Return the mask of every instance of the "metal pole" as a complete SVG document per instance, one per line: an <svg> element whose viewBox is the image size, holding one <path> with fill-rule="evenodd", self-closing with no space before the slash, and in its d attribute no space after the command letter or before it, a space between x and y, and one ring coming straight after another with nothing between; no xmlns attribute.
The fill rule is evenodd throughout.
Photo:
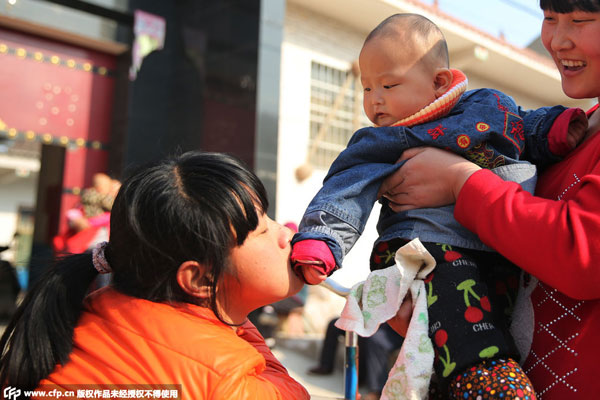
<svg viewBox="0 0 600 400"><path fill-rule="evenodd" d="M356 400L357 398L359 382L358 381L358 358L359 354L358 343L358 335L352 331L346 331L345 336L345 366L344 370L345 376L344 375L345 387L345 400Z"/></svg>
<svg viewBox="0 0 600 400"><path fill-rule="evenodd" d="M357 400L358 396L358 388L359 384L358 379L358 362L359 358L358 339L357 333L353 331L345 331L345 356L344 379L345 396L343 400ZM350 294L352 288L347 288L330 278L328 278L320 284L339 296L346 297Z"/></svg>

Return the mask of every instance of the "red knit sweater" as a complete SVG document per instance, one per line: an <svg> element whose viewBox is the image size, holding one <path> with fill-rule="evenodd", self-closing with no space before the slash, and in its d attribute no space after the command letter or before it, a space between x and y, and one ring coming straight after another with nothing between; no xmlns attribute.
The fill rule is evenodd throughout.
<svg viewBox="0 0 600 400"><path fill-rule="evenodd" d="M538 182L535 198L513 183L503 181L488 170L477 171L464 185L456 204L455 216L458 221L477 234L483 241L540 280L532 295L535 323L532 347L524 367L536 390L539 399L552 400L597 398L600 392L600 379L596 378L600 359L600 255L600 130L561 161L543 172ZM596 105L588 114L596 110Z"/></svg>

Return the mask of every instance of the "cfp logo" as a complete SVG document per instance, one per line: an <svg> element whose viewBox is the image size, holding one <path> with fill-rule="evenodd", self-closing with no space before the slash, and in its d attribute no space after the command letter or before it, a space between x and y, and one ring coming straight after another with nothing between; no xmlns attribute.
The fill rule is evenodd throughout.
<svg viewBox="0 0 600 400"><path fill-rule="evenodd" d="M21 390L10 386L9 386L4 389L3 395L4 393L4 398L8 400L18 399L19 398L21 394Z"/></svg>

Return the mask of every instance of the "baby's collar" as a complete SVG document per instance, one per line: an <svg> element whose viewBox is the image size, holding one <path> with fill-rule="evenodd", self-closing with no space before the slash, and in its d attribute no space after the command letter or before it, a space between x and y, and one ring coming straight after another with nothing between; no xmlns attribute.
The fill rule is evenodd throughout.
<svg viewBox="0 0 600 400"><path fill-rule="evenodd" d="M428 122L440 118L451 110L459 100L462 94L467 90L468 80L465 74L461 71L457 69L451 69L453 76L453 80L448 90L441 96L418 112L395 123L391 126L408 126L408 127Z"/></svg>

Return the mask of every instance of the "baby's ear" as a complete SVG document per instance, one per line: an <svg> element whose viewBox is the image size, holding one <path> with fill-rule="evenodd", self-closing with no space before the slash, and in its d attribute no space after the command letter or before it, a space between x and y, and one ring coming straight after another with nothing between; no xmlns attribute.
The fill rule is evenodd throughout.
<svg viewBox="0 0 600 400"><path fill-rule="evenodd" d="M210 296L210 290L209 281L207 273L207 268L203 265L195 261L185 261L179 266L176 277L179 285L187 294L200 299L208 299Z"/></svg>
<svg viewBox="0 0 600 400"><path fill-rule="evenodd" d="M453 75L451 70L447 68L438 68L435 73L434 80L434 86L436 99L442 95L447 92L451 85L453 80Z"/></svg>

